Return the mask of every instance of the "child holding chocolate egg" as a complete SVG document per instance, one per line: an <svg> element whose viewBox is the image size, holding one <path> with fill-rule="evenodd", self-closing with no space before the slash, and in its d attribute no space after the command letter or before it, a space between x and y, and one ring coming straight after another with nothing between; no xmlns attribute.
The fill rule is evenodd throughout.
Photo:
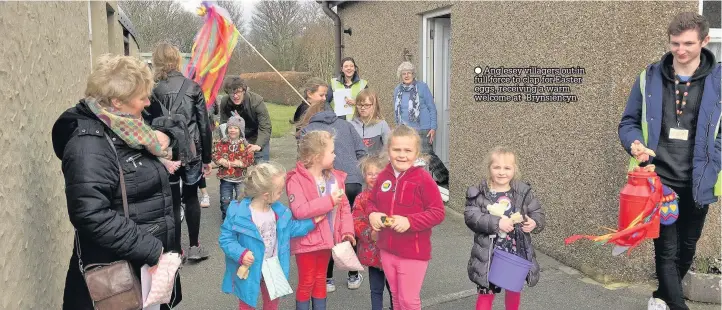
<svg viewBox="0 0 722 310"><path fill-rule="evenodd" d="M475 234L468 270L470 280L476 284L479 293L476 305L477 310L491 310L495 294L501 292L501 288L489 282L488 275L493 257L494 249L499 249L531 261L532 266L525 280L530 287L537 284L539 277L539 268L531 241L531 233L538 233L544 228L545 216L540 204L532 192L530 185L519 180L517 157L513 152L503 147L496 147L489 153L485 162L487 175L480 185L470 187L467 192L467 200L464 216L466 224ZM505 306L507 310L518 309L520 302L520 292L505 291Z"/></svg>

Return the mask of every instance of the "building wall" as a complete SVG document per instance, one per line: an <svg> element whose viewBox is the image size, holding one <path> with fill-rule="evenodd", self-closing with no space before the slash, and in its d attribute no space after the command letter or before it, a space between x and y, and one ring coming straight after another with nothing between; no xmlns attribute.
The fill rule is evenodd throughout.
<svg viewBox="0 0 722 310"><path fill-rule="evenodd" d="M421 75L420 46L422 14L442 6L451 6L452 40L450 114L450 165L451 207L462 212L466 187L478 184L482 177L484 155L492 146L507 144L519 152L522 175L532 186L547 212L547 225L544 233L534 236L534 245L544 252L591 275L607 274L610 279L633 280L652 276L654 268L651 241L633 251L631 258L611 256L611 246L597 246L585 240L565 247L564 238L576 234L604 234L600 226L616 227L618 192L625 182L625 169L628 157L618 142L617 128L628 94L636 76L646 64L656 61L666 50L666 25L673 15L684 10L697 11L697 1L675 2L525 2L483 2L425 2L400 4L393 2L367 2L344 4L340 11L344 29L353 28L353 36L344 35L344 56L354 56L362 75L379 93L385 117L393 122L393 88L397 85L396 68L402 60L403 49L407 48L413 55L412 61ZM474 69L477 65L495 67L582 67L586 70L583 85L570 87L580 100L574 103L495 103L474 101ZM718 208L711 208L703 237L698 248L699 255L714 256L720 252L720 225Z"/></svg>
<svg viewBox="0 0 722 310"><path fill-rule="evenodd" d="M0 237L4 241L5 255L0 261L1 276L0 309L57 309L61 303L65 274L72 249L72 227L68 221L64 193L64 184L59 160L54 156L50 133L53 124L62 111L75 104L82 94L90 67L88 40L88 2L0 2L0 32L4 35L3 54L0 60L0 96L3 108L0 118L4 124L0 130L0 169L4 178L0 190Z"/></svg>
<svg viewBox="0 0 722 310"><path fill-rule="evenodd" d="M73 243L73 229L68 219L60 161L54 155L50 133L54 122L64 110L76 104L83 94L87 76L91 68L91 45L89 41L88 2L12 2L0 2L0 31L3 35L3 55L0 59L0 104L3 108L0 120L4 124L0 129L0 173L3 179L0 186L0 237L3 241L4 254L0 266L0 309L59 309L61 304L65 277ZM93 51L99 53L108 51L108 25L105 2L90 1L92 16L100 16L98 23L93 23Z"/></svg>
<svg viewBox="0 0 722 310"><path fill-rule="evenodd" d="M129 39L130 41L130 55L135 57L139 57L140 59L140 53L139 49L138 44L134 38L131 35Z"/></svg>

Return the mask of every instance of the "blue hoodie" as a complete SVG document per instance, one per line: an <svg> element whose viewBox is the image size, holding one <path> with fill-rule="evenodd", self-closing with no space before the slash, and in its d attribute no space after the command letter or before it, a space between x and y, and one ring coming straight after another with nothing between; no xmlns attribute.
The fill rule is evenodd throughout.
<svg viewBox="0 0 722 310"><path fill-rule="evenodd" d="M255 308L260 292L260 283L262 275L262 264L265 251L265 245L256 226L252 220L250 206L251 198L245 198L241 201L233 201L229 207L227 216L220 229L219 244L225 255L226 268L222 284L222 291L227 294L233 294L243 302ZM289 278L290 252L290 239L304 236L316 226L311 219L297 220L293 219L291 210L278 201L270 205L276 216L276 221L278 257L285 276ZM249 270L248 279L240 279L236 274L243 256L247 250L254 254L255 259Z"/></svg>
<svg viewBox="0 0 722 310"><path fill-rule="evenodd" d="M336 114L332 111L322 111L311 117L309 124L300 131L300 137L313 130L322 130L330 132L334 135L334 149L336 156L334 162L334 168L342 171L347 174L346 184L350 184L354 183L363 184L363 177L359 167L359 159L367 155L367 149L357 131L351 123L343 119L338 118Z"/></svg>

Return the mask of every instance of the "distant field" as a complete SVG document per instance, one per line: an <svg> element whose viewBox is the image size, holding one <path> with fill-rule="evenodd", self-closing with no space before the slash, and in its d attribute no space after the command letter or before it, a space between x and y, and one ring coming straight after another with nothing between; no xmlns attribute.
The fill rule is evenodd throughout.
<svg viewBox="0 0 722 310"><path fill-rule="evenodd" d="M292 120L297 106L288 106L266 102L267 109L268 109L272 124L272 137L275 138L281 137L289 133L294 129L293 125L289 123L289 120Z"/></svg>

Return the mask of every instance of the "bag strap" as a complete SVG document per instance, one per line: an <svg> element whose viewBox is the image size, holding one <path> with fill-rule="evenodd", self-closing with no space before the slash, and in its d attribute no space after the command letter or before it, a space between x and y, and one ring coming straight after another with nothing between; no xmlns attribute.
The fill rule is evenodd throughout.
<svg viewBox="0 0 722 310"><path fill-rule="evenodd" d="M189 85L188 81L189 80L184 78L180 89L171 106L175 106L180 102L180 98L185 95L185 93ZM167 116L171 114L167 107L164 105L162 103L157 97L154 92L151 92L151 95L161 108L162 112L164 116Z"/></svg>
<svg viewBox="0 0 722 310"><path fill-rule="evenodd" d="M177 106L181 101L190 83L188 83L188 79L184 78L180 89L172 104L172 106ZM163 107L165 115L169 115L170 113L162 104L160 105Z"/></svg>
<svg viewBox="0 0 722 310"><path fill-rule="evenodd" d="M110 145L116 155L115 159L119 169L120 184L121 190L124 213L125 218L129 220L129 210L127 198L126 188L124 180L124 174L121 166L119 160L117 150L109 136L106 133L104 136ZM75 229L75 233L76 251L78 256L78 260L81 274L85 274L83 263L81 257L81 252L79 239L79 235L77 229Z"/></svg>

